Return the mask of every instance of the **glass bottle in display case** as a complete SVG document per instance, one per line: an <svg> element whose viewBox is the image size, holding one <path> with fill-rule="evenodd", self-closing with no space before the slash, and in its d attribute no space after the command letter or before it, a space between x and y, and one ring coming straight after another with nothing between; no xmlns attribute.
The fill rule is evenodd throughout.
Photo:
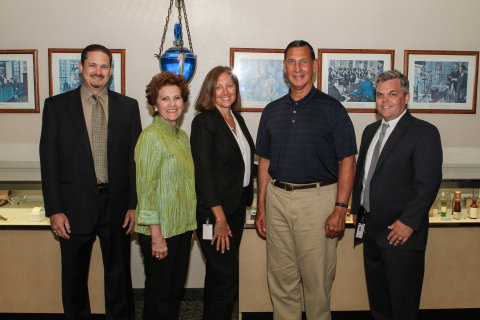
<svg viewBox="0 0 480 320"><path fill-rule="evenodd" d="M447 211L447 199L444 191L441 192L441 197L439 203L440 201L440 214L442 219L446 219Z"/></svg>
<svg viewBox="0 0 480 320"><path fill-rule="evenodd" d="M478 213L479 209L477 204L477 200L478 199L474 198L472 199L472 203L470 207L469 216L470 218L474 219L478 218Z"/></svg>
<svg viewBox="0 0 480 320"><path fill-rule="evenodd" d="M462 212L461 214L462 208L462 204L461 191L455 191L455 193L452 203L453 201L453 206L452 210L453 214L453 219L460 220L461 218Z"/></svg>

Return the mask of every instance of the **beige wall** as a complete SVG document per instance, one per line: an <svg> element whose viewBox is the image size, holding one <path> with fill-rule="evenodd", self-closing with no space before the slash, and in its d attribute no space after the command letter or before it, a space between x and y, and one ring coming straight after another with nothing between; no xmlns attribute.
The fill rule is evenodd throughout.
<svg viewBox="0 0 480 320"><path fill-rule="evenodd" d="M206 72L214 66L220 64L229 65L229 47L284 48L291 39L306 39L315 48L382 48L395 50L395 68L403 71L403 49L455 50L480 50L480 20L477 15L480 9L480 2L473 0L422 0L389 1L385 0L339 0L335 1L315 0L242 0L186 0L194 47L199 60L198 70L191 84L192 102L196 97ZM48 48L81 48L88 44L98 42L112 48L126 48L126 94L139 100L144 127L150 123L143 89L152 76L159 71L157 60L152 55L158 51L169 0L46 0L42 1L24 0L2 0L0 7L0 49L38 49L40 103L48 96ZM440 115L420 114L419 117L430 121L440 128L444 147L480 148L479 129L474 129L480 121L480 115ZM18 144L21 152L36 157L36 148L41 126L41 114L1 114L0 119L0 146L7 144ZM372 114L351 114L358 140L364 127L376 118ZM252 132L255 136L260 113L247 113L245 117ZM188 133L194 112L191 103L185 116L183 127ZM166 43L167 48L171 45L171 22ZM5 160L6 155L0 155L0 161Z"/></svg>
<svg viewBox="0 0 480 320"><path fill-rule="evenodd" d="M183 127L188 133L194 113L192 105L205 75L214 65L229 65L229 47L284 48L292 39L306 39L315 48L395 49L395 68L403 71L403 49L455 50L480 50L480 20L477 15L480 10L480 2L476 0L405 0L401 1L379 0L296 0L185 0L195 52L198 56L199 65L191 86L192 99L184 118ZM152 55L158 51L169 0L2 0L0 6L0 49L38 49L40 103L48 96L48 48L82 48L91 43L101 43L110 48L126 48L126 94L137 99L140 105L143 126L149 125L151 119L147 112L144 94L145 86L153 75L159 71L158 62ZM480 115L448 115L416 114L437 125L441 133L447 164L471 164L480 162ZM38 143L41 126L41 114L0 114L0 168L2 163L31 160L33 165L38 167ZM374 114L350 114L355 127L358 142L364 127L375 119ZM256 136L260 113L245 113L245 118L253 136ZM166 43L167 49L171 44L171 30L176 19L173 13ZM201 272L191 286L201 285Z"/></svg>

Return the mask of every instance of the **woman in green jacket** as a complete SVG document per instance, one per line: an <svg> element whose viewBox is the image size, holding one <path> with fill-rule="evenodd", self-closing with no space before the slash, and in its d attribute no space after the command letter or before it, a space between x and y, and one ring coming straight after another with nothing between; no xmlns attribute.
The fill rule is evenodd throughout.
<svg viewBox="0 0 480 320"><path fill-rule="evenodd" d="M184 77L165 72L153 77L146 90L147 101L154 109L154 122L142 131L135 149L136 177L137 195L138 199L135 230L138 234L143 255L146 279L145 284L144 319L177 319L181 295L186 281L191 246L192 232L197 227L195 216L196 200L194 174L194 166L187 134L178 127L178 120L183 113L184 105L188 100L189 90Z"/></svg>

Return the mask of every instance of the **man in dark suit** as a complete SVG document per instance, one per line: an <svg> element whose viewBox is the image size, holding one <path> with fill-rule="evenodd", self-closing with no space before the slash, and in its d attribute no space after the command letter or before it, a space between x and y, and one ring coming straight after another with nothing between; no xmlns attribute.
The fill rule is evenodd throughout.
<svg viewBox="0 0 480 320"><path fill-rule="evenodd" d="M406 109L410 96L408 79L398 71L386 71L376 78L376 109L383 119L367 126L363 132L353 190L352 209L355 221L365 217L364 260L367 286L371 311L374 319L382 320L387 319L410 320L417 319L424 273L425 250L429 225L428 213L438 191L442 176L442 150L440 136L436 127L431 124L413 117Z"/></svg>
<svg viewBox="0 0 480 320"><path fill-rule="evenodd" d="M107 319L134 319L134 308L130 269L130 234L134 227L136 201L134 149L141 127L137 101L109 90L107 86L112 70L112 55L108 49L100 45L90 45L83 50L79 67L82 77L82 86L75 90L46 99L43 114L43 122L40 143L40 155L43 193L46 212L50 219L52 231L60 239L62 270L62 297L66 319L91 319L87 284L92 246L97 235L100 239L105 273L105 298Z"/></svg>

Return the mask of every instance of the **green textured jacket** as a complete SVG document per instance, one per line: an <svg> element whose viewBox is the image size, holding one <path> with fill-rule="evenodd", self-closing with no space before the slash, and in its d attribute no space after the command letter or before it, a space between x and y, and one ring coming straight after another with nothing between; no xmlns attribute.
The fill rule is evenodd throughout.
<svg viewBox="0 0 480 320"><path fill-rule="evenodd" d="M178 127L175 135L174 128L159 117L155 116L152 124L143 130L138 140L135 150L137 201L135 231L150 236L149 225L160 224L163 237L172 237L197 228L195 215L196 201L194 173L194 166L187 134Z"/></svg>

